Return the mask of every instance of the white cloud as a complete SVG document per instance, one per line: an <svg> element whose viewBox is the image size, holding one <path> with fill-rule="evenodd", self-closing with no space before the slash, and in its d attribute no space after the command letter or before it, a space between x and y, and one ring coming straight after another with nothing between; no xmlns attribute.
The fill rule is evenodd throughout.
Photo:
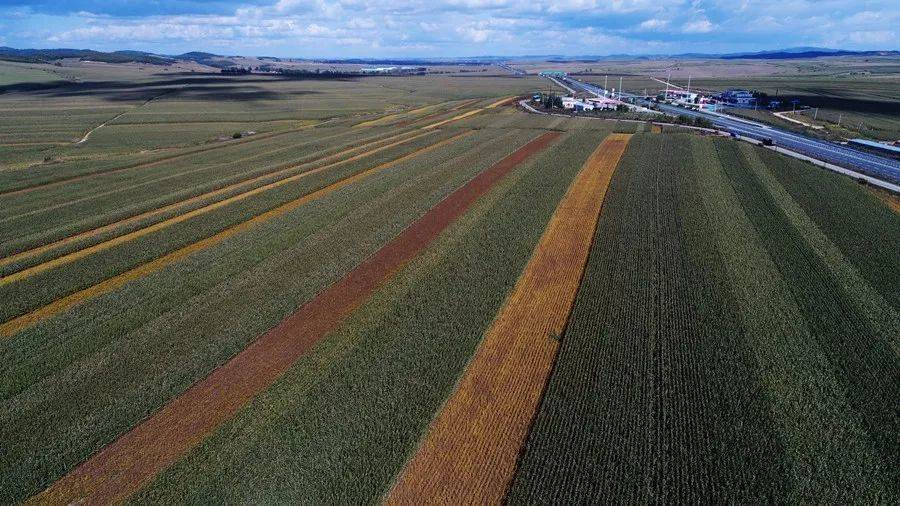
<svg viewBox="0 0 900 506"><path fill-rule="evenodd" d="M640 30L649 31L659 30L665 28L669 25L669 20L653 18L643 21L639 26Z"/></svg>
<svg viewBox="0 0 900 506"><path fill-rule="evenodd" d="M471 27L460 27L456 29L456 32L465 39L471 42L478 43L483 43L489 40L491 32L487 29Z"/></svg>
<svg viewBox="0 0 900 506"><path fill-rule="evenodd" d="M8 25L2 31L7 43L23 46L51 43L79 47L135 48L152 50L156 47L236 51L252 55L257 47L281 47L280 56L342 55L335 46L353 47L351 56L396 54L430 56L480 54L591 54L746 50L809 45L855 48L897 48L900 7L890 0L820 0L536 0L526 3L510 0L389 0L377 3L361 0L271 0L265 5L237 4L220 15L196 14L139 16L117 16L85 12L70 14L56 29L36 23L27 27ZM23 11L0 7L0 19ZM20 44L24 37L37 43Z"/></svg>
<svg viewBox="0 0 900 506"><path fill-rule="evenodd" d="M715 29L715 25L707 19L700 19L694 21L688 22L683 25L682 30L685 33L709 33Z"/></svg>
<svg viewBox="0 0 900 506"><path fill-rule="evenodd" d="M897 36L896 32L889 30L873 30L871 31L856 31L848 33L848 39L852 42L859 44L871 44L882 45L885 47L890 47L889 44L897 40Z"/></svg>

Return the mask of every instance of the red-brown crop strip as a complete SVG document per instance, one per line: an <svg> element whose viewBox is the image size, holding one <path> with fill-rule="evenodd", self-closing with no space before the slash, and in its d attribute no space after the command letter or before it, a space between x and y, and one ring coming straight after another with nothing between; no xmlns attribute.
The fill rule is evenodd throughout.
<svg viewBox="0 0 900 506"><path fill-rule="evenodd" d="M433 207L397 236L347 274L343 279L327 288L272 329L261 336L240 353L124 435L29 501L56 504L121 502L151 481L156 475L170 466L261 392L268 388L323 337L334 330L376 290L431 243L440 233L507 174L529 157L545 148L561 134L549 132L536 138L479 174Z"/></svg>

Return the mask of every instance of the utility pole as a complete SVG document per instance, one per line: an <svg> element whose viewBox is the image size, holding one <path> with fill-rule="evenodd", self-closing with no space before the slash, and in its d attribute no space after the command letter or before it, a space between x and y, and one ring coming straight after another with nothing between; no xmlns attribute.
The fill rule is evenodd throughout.
<svg viewBox="0 0 900 506"><path fill-rule="evenodd" d="M817 118L817 115L819 107L818 109L818 106L815 110L814 116L814 120L818 119Z"/></svg>
<svg viewBox="0 0 900 506"><path fill-rule="evenodd" d="M664 102L668 100L669 84L671 74L671 70L669 70L667 76L666 82L666 86L664 98Z"/></svg>
<svg viewBox="0 0 900 506"><path fill-rule="evenodd" d="M604 91L607 92L608 92L608 75L605 76L604 85Z"/></svg>
<svg viewBox="0 0 900 506"><path fill-rule="evenodd" d="M690 93L691 81L691 74L689 74L688 82L687 87L687 91L688 95Z"/></svg>

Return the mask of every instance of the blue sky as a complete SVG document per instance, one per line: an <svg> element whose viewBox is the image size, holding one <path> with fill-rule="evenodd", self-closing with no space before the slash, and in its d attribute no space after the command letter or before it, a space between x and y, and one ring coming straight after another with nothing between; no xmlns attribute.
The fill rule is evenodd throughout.
<svg viewBox="0 0 900 506"><path fill-rule="evenodd" d="M227 54L309 57L424 57L547 54L586 55L751 51L801 46L814 46L847 49L900 49L900 1L772 0L747 1L651 0L566 0L553 2L494 0L438 0L365 2L357 0L161 0L139 1L115 0L58 0L20 1L0 0L0 45L43 48L68 47L108 50L133 49L170 54L199 50Z"/></svg>

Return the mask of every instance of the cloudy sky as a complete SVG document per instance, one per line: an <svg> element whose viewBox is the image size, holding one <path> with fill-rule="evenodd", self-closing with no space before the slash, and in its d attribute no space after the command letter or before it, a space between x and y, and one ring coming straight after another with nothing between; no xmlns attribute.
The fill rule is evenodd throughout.
<svg viewBox="0 0 900 506"><path fill-rule="evenodd" d="M106 50L135 49L170 54L199 50L227 54L311 57L361 57L515 55L540 54L590 55L749 51L804 46L850 49L900 49L900 0L831 0L712 0L562 0L558 1L462 0L385 0L377 3L354 0L42 0L34 1L0 0L0 45L43 48L70 47Z"/></svg>

